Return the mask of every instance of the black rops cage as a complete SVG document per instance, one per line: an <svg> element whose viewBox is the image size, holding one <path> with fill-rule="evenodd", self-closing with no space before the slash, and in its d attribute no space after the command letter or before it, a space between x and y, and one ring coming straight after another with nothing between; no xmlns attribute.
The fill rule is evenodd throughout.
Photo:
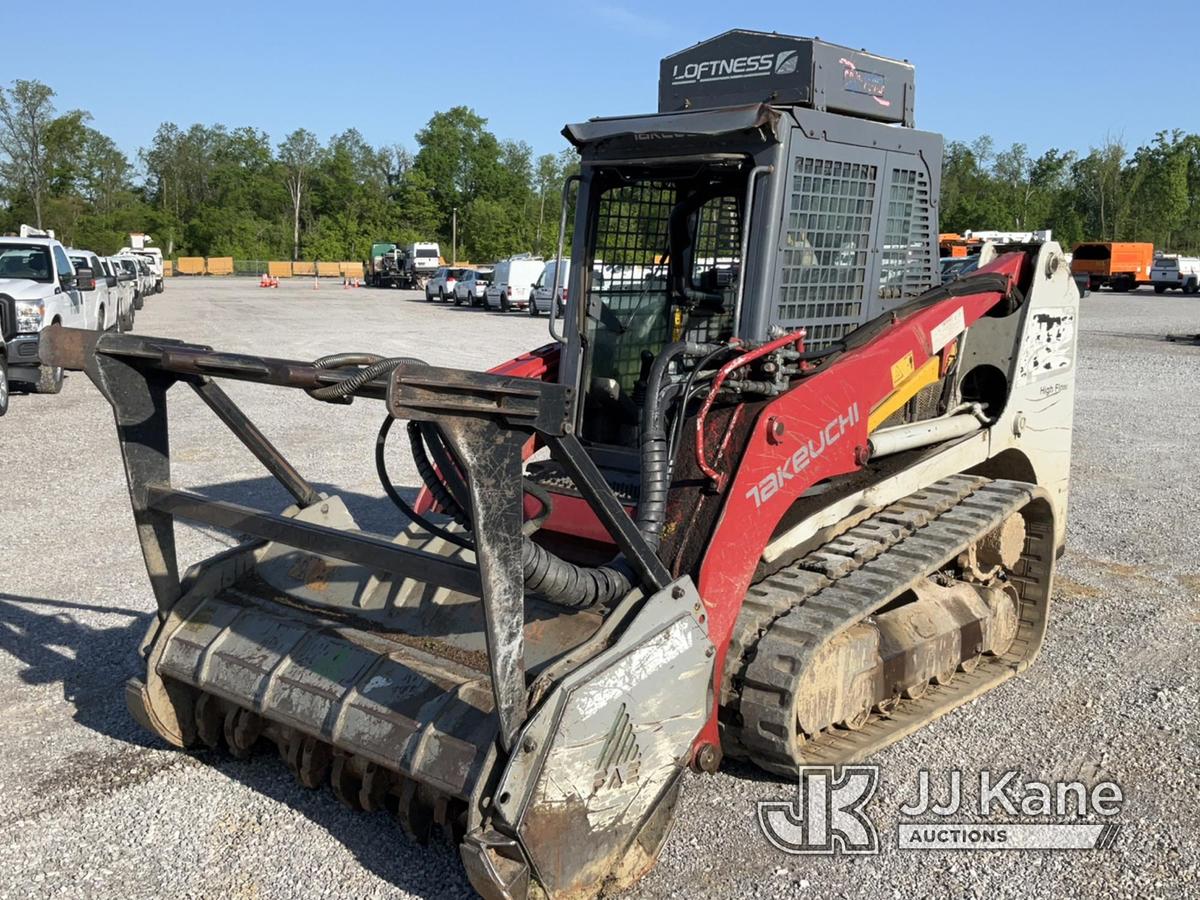
<svg viewBox="0 0 1200 900"><path fill-rule="evenodd" d="M582 155L582 184L575 229L570 291L587 299L577 323L584 331L586 354L567 354L567 377L596 403L609 395L615 407L634 395L648 361L671 340L763 339L775 329L806 329L809 349L825 348L860 325L938 284L937 201L940 185L941 137L913 129L914 71L910 64L807 39L735 30L663 59L658 114L592 120L564 130ZM588 435L593 441L625 443L619 434ZM626 427L637 428L632 407Z"/></svg>

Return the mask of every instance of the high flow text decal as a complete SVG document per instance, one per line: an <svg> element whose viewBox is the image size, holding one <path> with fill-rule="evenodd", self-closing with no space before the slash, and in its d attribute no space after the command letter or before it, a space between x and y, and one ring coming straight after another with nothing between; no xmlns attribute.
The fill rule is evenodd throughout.
<svg viewBox="0 0 1200 900"><path fill-rule="evenodd" d="M827 448L838 441L846 432L859 422L860 417L857 401L847 409L846 414L834 416L816 436L805 441L772 472L763 477L758 484L750 488L745 495L747 499L752 499L757 508L772 498L786 482L794 478L824 453Z"/></svg>

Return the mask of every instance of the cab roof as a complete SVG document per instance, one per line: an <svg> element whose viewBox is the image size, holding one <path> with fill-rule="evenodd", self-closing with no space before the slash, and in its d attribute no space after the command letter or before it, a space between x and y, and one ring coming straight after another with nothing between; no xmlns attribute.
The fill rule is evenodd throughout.
<svg viewBox="0 0 1200 900"><path fill-rule="evenodd" d="M21 237L13 235L0 236L0 244L15 244L41 246L49 247L62 244L57 239L45 237Z"/></svg>

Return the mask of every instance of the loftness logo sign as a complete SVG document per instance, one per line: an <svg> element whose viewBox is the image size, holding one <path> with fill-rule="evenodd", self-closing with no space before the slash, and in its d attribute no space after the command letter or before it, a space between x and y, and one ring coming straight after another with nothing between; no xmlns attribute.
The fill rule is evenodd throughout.
<svg viewBox="0 0 1200 900"><path fill-rule="evenodd" d="M773 54L759 54L675 64L672 73L672 85L678 85L766 76L773 74L782 75L797 72L798 54L794 49Z"/></svg>

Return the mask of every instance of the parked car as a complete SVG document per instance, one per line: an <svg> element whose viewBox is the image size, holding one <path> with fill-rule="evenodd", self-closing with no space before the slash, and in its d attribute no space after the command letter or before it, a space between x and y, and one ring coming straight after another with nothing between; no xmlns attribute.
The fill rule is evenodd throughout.
<svg viewBox="0 0 1200 900"><path fill-rule="evenodd" d="M55 324L84 329L96 316L89 309L94 305L95 285L93 273L85 268L76 271L61 243L45 232L40 232L23 225L20 237L0 237L0 323L7 346L7 377L10 382L30 385L39 393L54 394L61 390L64 375L62 368L43 365L39 357L39 338L42 328Z"/></svg>
<svg viewBox="0 0 1200 900"><path fill-rule="evenodd" d="M454 298L454 289L457 282L468 269L452 267L440 267L435 272L433 276L427 283L425 287L425 298L428 303L436 298L442 302L448 302Z"/></svg>
<svg viewBox="0 0 1200 900"><path fill-rule="evenodd" d="M66 248L67 255L76 271L87 269L92 272L95 283L94 302L86 304L88 317L85 327L103 331L115 326L120 318L120 295L115 279L110 282L98 256L89 251Z"/></svg>
<svg viewBox="0 0 1200 900"><path fill-rule="evenodd" d="M131 285L133 292L133 309L140 310L144 305L143 282L135 259L129 256L118 256L114 259L121 267L124 273L124 279Z"/></svg>
<svg viewBox="0 0 1200 900"><path fill-rule="evenodd" d="M976 254L965 257L943 257L940 261L940 273L942 284L948 283L976 271L979 264L980 256ZM896 270L902 273L904 270Z"/></svg>
<svg viewBox="0 0 1200 900"><path fill-rule="evenodd" d="M1170 289L1178 289L1187 294L1200 293L1200 258L1171 255L1163 255L1155 258L1150 277L1156 294L1161 294Z"/></svg>
<svg viewBox="0 0 1200 900"><path fill-rule="evenodd" d="M162 293L164 272L163 255L160 248L146 245L148 238L145 234L134 233L130 235L131 241L131 246L121 248L117 255L126 255L135 257L144 261L152 277L148 293Z"/></svg>
<svg viewBox="0 0 1200 900"><path fill-rule="evenodd" d="M101 257L100 261L105 270L105 274L109 277L114 285L111 289L116 291L119 297L119 308L121 312L121 316L118 322L118 330L127 331L133 328L135 315L134 300L135 289L132 278L128 276L125 270L114 257Z"/></svg>
<svg viewBox="0 0 1200 900"><path fill-rule="evenodd" d="M538 316L542 311L549 312L551 297L554 288L555 270L558 260L549 260L534 285L529 307L530 316ZM564 314L568 297L568 278L570 271L570 259L565 257L561 261L562 265L558 279L558 297L556 303L556 315L561 318ZM604 265L597 260L591 278L591 290L596 291L603 289L604 279Z"/></svg>
<svg viewBox="0 0 1200 900"><path fill-rule="evenodd" d="M495 267L492 283L485 292L485 307L490 310L497 309L506 312L514 308L523 309L528 306L534 285L545 266L545 261L540 257L524 254L498 262Z"/></svg>
<svg viewBox="0 0 1200 900"><path fill-rule="evenodd" d="M464 272L462 277L455 283L454 292L454 301L456 305L468 304L473 307L481 306L484 302L484 296L487 288L491 283L494 269L490 268L469 269Z"/></svg>

